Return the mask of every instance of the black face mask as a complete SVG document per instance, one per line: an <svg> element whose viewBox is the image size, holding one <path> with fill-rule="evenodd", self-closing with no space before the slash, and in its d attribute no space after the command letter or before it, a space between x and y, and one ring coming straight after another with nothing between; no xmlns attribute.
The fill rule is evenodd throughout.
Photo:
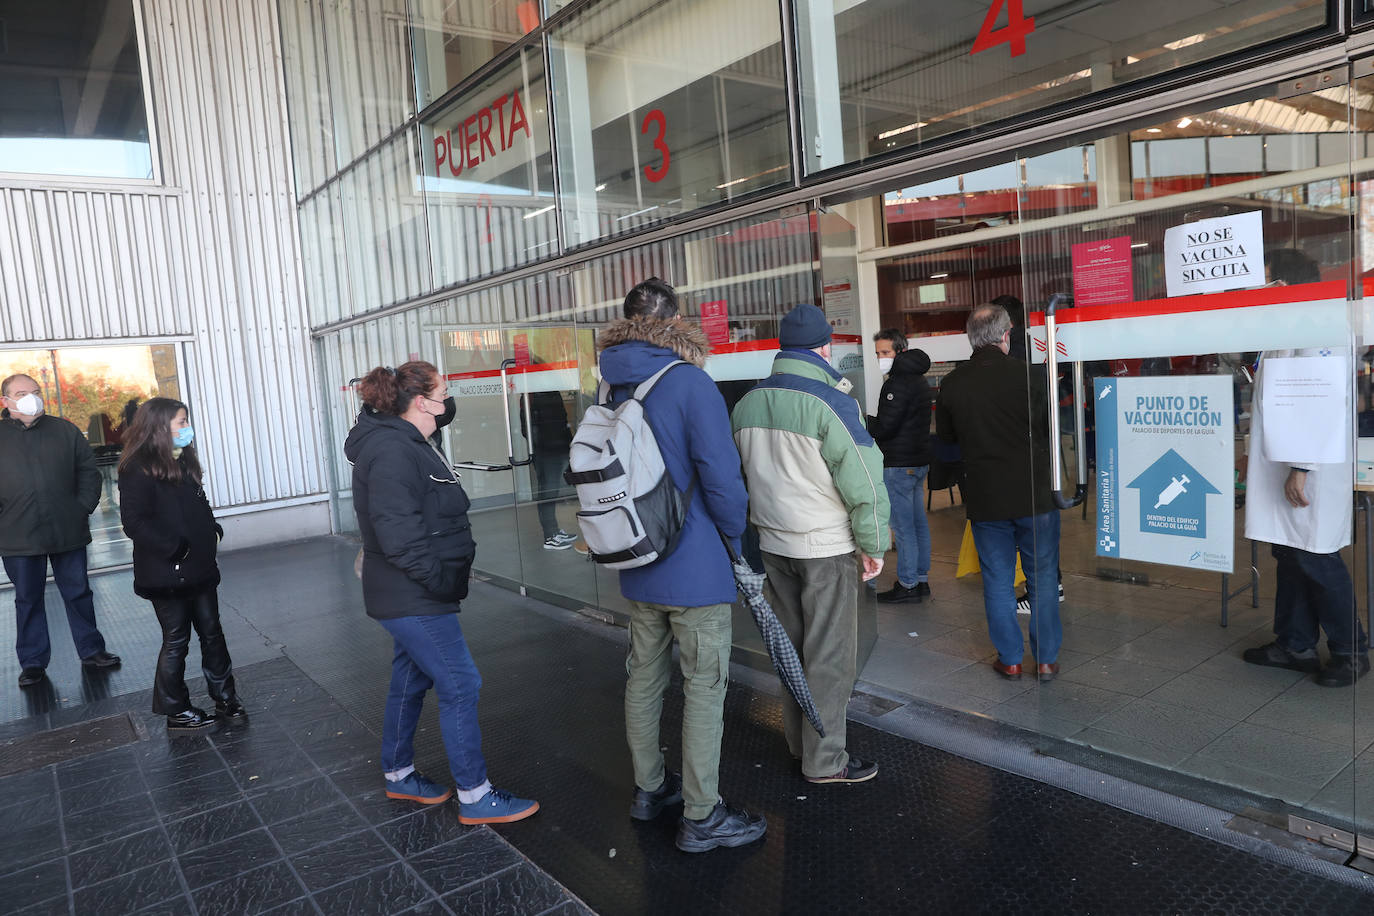
<svg viewBox="0 0 1374 916"><path fill-rule="evenodd" d="M444 428L452 422L456 415L456 405L453 397L446 397L443 401L445 410L442 414L435 417L436 425L436 430Z"/></svg>

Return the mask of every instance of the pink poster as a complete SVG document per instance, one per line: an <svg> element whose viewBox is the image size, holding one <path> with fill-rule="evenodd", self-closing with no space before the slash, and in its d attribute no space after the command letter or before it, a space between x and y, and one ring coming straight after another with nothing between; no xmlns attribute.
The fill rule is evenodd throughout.
<svg viewBox="0 0 1374 916"><path fill-rule="evenodd" d="M1131 263L1131 236L1121 236L1112 239L1074 244L1072 250L1073 286L1075 305L1079 307L1130 302L1134 297Z"/></svg>
<svg viewBox="0 0 1374 916"><path fill-rule="evenodd" d="M516 334L513 339L514 358L517 366L525 367L530 365L530 351L528 334Z"/></svg>
<svg viewBox="0 0 1374 916"><path fill-rule="evenodd" d="M710 346L714 347L729 343L729 332L726 300L718 300L701 304L701 326L708 339Z"/></svg>

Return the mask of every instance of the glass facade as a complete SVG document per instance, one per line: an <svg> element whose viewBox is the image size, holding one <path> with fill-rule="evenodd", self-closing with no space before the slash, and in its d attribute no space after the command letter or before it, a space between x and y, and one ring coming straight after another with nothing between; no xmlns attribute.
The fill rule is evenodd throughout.
<svg viewBox="0 0 1374 916"><path fill-rule="evenodd" d="M11 2L0 5L0 56L0 168L3 172L150 180L154 174L133 0L56 0L40 4Z"/></svg>
<svg viewBox="0 0 1374 916"><path fill-rule="evenodd" d="M661 4L647 0L620 0L589 6L551 32L549 46L557 122L564 231L569 247L633 231L670 217L790 181L785 85L778 8L772 0L694 4Z"/></svg>
<svg viewBox="0 0 1374 916"><path fill-rule="evenodd" d="M1274 0L1237 7L1173 0L1144 6L1124 0L1079 6L1036 0L959 0L912 15L911 5L900 0L796 0L795 15L802 82L803 154L807 173L822 170L957 135L1147 79L1170 75L1190 66L1327 25L1332 8L1322 0Z"/></svg>
<svg viewBox="0 0 1374 916"><path fill-rule="evenodd" d="M538 48L528 48L450 105L420 121L420 143L423 160L423 185L429 213L428 226L433 262L433 286L441 287L515 267L558 251L543 60Z"/></svg>
<svg viewBox="0 0 1374 916"><path fill-rule="evenodd" d="M1061 294L1059 371L1046 412L1061 421L1058 464L1071 494L1081 454L1087 485L1101 470L1099 383L1195 385L1225 406L1211 440L1225 456L1206 505L1227 561L1166 562L1136 553L1102 553L1098 494L1061 515L1063 669L1053 683L996 679L980 587L953 576L965 523L956 460L947 453L933 466L929 493L938 598L920 605L877 606L865 590L859 622L879 663L861 675L883 688L1035 731L1046 754L1130 768L1138 780L1219 804L1306 815L1342 829L1374 829L1372 679L1343 691L1292 672L1245 663L1243 652L1273 640L1280 572L1267 544L1245 538L1247 517L1266 496L1246 489L1259 388L1256 366L1280 351L1315 351L1341 360L1342 422L1334 424L1338 489L1362 508L1374 469L1368 274L1374 261L1374 88L1357 63L1332 70L1323 88L1276 86L1247 67L1294 39L1322 41L1335 7L1306 0L1245 5L1060 5L994 0L912 17L908 5L880 2L647 3L642 0L487 4L479 20L465 5L412 3L363 42L413 65L389 85L391 103L358 106L358 85L337 82L333 32L359 20L302 0L282 3L288 89L296 144L302 252L325 405L338 529L355 528L342 440L360 408L351 382L372 367L422 357L441 367L459 409L445 442L453 461L517 467L463 471L479 548L476 573L569 606L624 612L615 577L574 549L545 548L550 532L576 532L575 499L526 421L561 410L575 429L596 388L596 341L631 286L650 275L668 279L713 343L707 367L728 404L770 370L780 316L801 301L823 306L837 334L833 361L868 409L877 395L868 334L894 326L930 355L935 387L969 352L964 326L972 306L1007 296L1030 377L1045 378L1045 304ZM922 170L922 146L1014 128L1112 98L1115 122L1051 140L1013 136L999 152ZM887 176L908 153L913 167L871 197L783 207L769 196L827 181L880 156ZM1352 582L1328 623L1351 632L1370 623L1369 531L1364 507L1336 556ZM1186 263L1174 243L1218 219L1257 228L1243 266ZM1154 109L1148 88L1173 85L1205 63L1226 70L1223 87ZM736 647L753 659L753 623L736 612ZM1264 256L1304 268L1267 277ZM1088 395L1074 395L1074 365L1084 374ZM1246 593L1253 549L1259 584ZM1186 295L1179 284L1218 280Z"/></svg>

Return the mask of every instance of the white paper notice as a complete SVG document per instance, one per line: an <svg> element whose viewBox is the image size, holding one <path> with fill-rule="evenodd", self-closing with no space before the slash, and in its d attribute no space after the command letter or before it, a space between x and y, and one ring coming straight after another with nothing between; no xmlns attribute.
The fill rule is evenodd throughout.
<svg viewBox="0 0 1374 916"><path fill-rule="evenodd" d="M1347 462L1350 419L1347 408L1347 393L1351 380L1344 355L1334 354L1329 356L1265 358L1261 364L1264 456L1274 462L1329 464Z"/></svg>
<svg viewBox="0 0 1374 916"><path fill-rule="evenodd" d="M1201 220L1169 228L1165 233L1165 264L1167 295L1171 297L1259 287L1264 285L1262 213L1258 210L1230 216Z"/></svg>

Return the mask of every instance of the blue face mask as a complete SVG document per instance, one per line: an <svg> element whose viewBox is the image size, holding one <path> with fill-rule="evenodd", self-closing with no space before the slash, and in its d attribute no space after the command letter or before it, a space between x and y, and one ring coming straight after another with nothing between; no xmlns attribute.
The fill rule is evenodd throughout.
<svg viewBox="0 0 1374 916"><path fill-rule="evenodd" d="M188 446L192 443L194 435L193 428L189 425L178 430L174 433L173 442L174 447L179 448L184 448Z"/></svg>

